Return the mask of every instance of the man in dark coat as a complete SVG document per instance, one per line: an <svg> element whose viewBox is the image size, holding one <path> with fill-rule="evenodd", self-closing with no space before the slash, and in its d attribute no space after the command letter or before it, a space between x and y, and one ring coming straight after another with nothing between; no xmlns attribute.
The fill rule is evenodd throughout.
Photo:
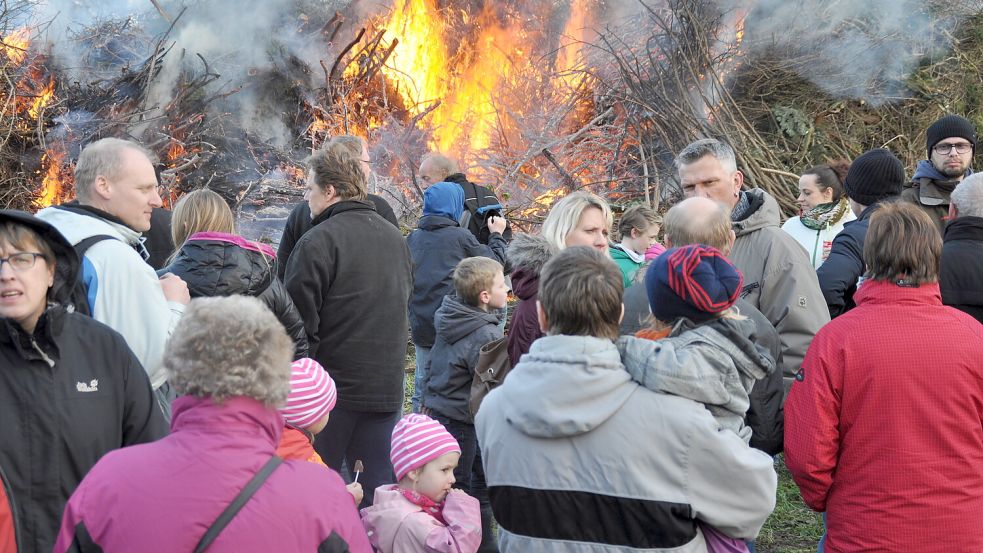
<svg viewBox="0 0 983 553"><path fill-rule="evenodd" d="M389 456L391 434L402 410L404 366L407 343L407 307L412 288L412 265L409 251L399 230L384 219L365 198L365 177L358 160L344 144L332 143L310 157L306 197L313 217L313 228L301 237L286 265L285 284L305 324L311 356L328 369L338 386L338 402L324 431L318 435L314 446L327 465L339 471L344 460L350 469L360 459L366 468L361 478L367 503L371 503L376 486L394 481Z"/></svg>
<svg viewBox="0 0 983 553"><path fill-rule="evenodd" d="M949 207L950 221L945 231L941 257L940 278L940 286L943 303L956 308L971 315L983 324L983 174L974 174L961 182L952 192Z"/></svg>
<svg viewBox="0 0 983 553"><path fill-rule="evenodd" d="M762 313L745 300L739 298L735 304L740 314L752 320L756 327L755 342L769 353L776 363L776 369L765 378L755 383L749 395L750 403L745 422L752 430L750 445L771 455L776 455L782 451L783 437L783 413L782 406L784 395L781 340L775 328ZM670 209L665 218L665 245L669 248L693 244L702 244L712 246L727 255L732 248L734 237L728 212L723 205L708 199L698 197L685 200ZM620 328L621 335L633 335L645 327L645 321L649 315L649 303L645 286L640 283L626 289L623 300L625 311Z"/></svg>
<svg viewBox="0 0 983 553"><path fill-rule="evenodd" d="M488 244L491 236L494 232L487 226L491 218L503 215L503 207L500 201L493 191L486 187L474 183L467 179L464 173L460 172L456 163L448 157L442 154L434 152L424 157L419 168L419 173L424 184L424 189L439 182L452 182L457 184L464 190L464 210L460 219L460 226L469 230L478 240L482 244ZM506 228L502 234L506 241L511 241L512 235L511 228Z"/></svg>
<svg viewBox="0 0 983 553"><path fill-rule="evenodd" d="M902 192L902 199L918 206L931 216L940 232L944 234L951 194L955 187L966 177L972 174L971 164L975 153L976 135L975 127L969 120L957 115L946 115L933 123L926 131L926 143L929 159L919 161L911 181Z"/></svg>
<svg viewBox="0 0 983 553"><path fill-rule="evenodd" d="M850 166L844 185L850 200L852 210L857 215L857 219L846 224L841 232L834 238L829 256L816 273L831 316L835 317L855 307L853 296L864 273L863 248L870 216L880 207L880 203L897 198L905 179L903 166L896 156L886 149L873 149L859 156Z"/></svg>

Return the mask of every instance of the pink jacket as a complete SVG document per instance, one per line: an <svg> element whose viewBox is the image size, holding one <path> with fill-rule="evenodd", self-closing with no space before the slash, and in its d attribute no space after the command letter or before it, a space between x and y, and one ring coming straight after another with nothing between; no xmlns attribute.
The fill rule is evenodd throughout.
<svg viewBox="0 0 983 553"><path fill-rule="evenodd" d="M363 524L368 534L371 545L380 553L424 552L429 553L476 553L481 541L481 528L479 503L476 499L460 491L454 491L447 496L443 512L447 525L441 524L438 520L409 501L397 489L397 484L376 488L373 506L361 510Z"/></svg>

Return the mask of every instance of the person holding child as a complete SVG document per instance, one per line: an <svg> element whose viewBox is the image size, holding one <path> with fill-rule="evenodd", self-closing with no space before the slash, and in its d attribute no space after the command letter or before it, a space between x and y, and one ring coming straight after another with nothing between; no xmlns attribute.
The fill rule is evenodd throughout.
<svg viewBox="0 0 983 553"><path fill-rule="evenodd" d="M775 507L777 478L771 457L750 447L733 431L723 429L703 404L681 396L648 390L631 381L615 344L622 314L622 275L606 254L592 248L573 247L561 252L544 266L537 313L546 336L536 341L501 386L488 393L475 420L502 550L508 552L670 550L676 553L706 552L707 544L702 524L737 538L753 538ZM616 512L621 516L599 516Z"/></svg>
<svg viewBox="0 0 983 553"><path fill-rule="evenodd" d="M506 259L506 243L502 234L508 225L503 217L490 217L487 224L491 232L488 238L488 245L480 243L470 231L459 226L458 222L464 209L464 192L460 185L449 182L439 182L427 188L424 194L423 214L416 229L406 237L414 267L413 290L408 309L412 339L416 353L415 387L412 401L414 410L419 411L424 389L426 385L428 361L435 339L434 316L444 297L453 291L452 274L460 261L468 257L482 256L494 259L504 266Z"/></svg>
<svg viewBox="0 0 983 553"><path fill-rule="evenodd" d="M380 553L404 553L424 551L434 553L476 553L481 541L481 531L478 501L461 490L451 488L455 481L454 472L461 454L461 447L450 433L438 422L424 415L410 414L400 419L392 433L391 458L398 484L376 487L373 505L361 511L363 525L375 550Z"/></svg>
<svg viewBox="0 0 983 553"><path fill-rule="evenodd" d="M481 551L497 551L492 528L492 516L481 458L474 426L469 410L470 391L481 347L503 336L495 311L504 307L507 301L507 288L504 281L503 268L498 262L487 258L473 257L461 261L453 273L455 294L444 297L441 307L436 312L435 322L437 335L430 359L430 372L423 400L426 412L446 427L462 447L461 457L455 472L456 486L479 500L481 507L483 541Z"/></svg>
<svg viewBox="0 0 983 553"><path fill-rule="evenodd" d="M646 254L650 248L658 244L657 239L662 223L662 217L655 211L643 205L636 205L629 208L623 213L618 225L618 230L621 237L621 242L610 246L610 255L621 271L623 276L623 284L626 289L635 283L636 274L646 261Z"/></svg>

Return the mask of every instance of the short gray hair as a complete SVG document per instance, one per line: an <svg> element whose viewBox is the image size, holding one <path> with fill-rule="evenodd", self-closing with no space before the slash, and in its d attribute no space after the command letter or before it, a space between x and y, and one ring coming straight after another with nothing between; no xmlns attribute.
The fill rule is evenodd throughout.
<svg viewBox="0 0 983 553"><path fill-rule="evenodd" d="M576 191L558 200L549 212L543 224L541 234L545 238L559 250L566 249L566 236L575 229L584 211L589 208L595 208L600 209L606 221L609 230L613 223L613 218L611 210L607 202L595 194L585 191Z"/></svg>
<svg viewBox="0 0 983 553"><path fill-rule="evenodd" d="M710 156L718 160L726 169L732 173L737 171L736 155L733 149L727 144L716 139L709 138L695 141L685 147L676 157L674 161L677 172L681 166L694 163L707 156Z"/></svg>
<svg viewBox="0 0 983 553"><path fill-rule="evenodd" d="M81 199L90 198L91 188L98 176L102 176L111 181L119 178L123 163L122 152L128 149L135 150L143 154L152 161L154 157L153 153L137 142L116 138L104 138L89 144L82 149L75 167L74 172L76 195Z"/></svg>
<svg viewBox="0 0 983 553"><path fill-rule="evenodd" d="M951 202L956 205L959 217L966 216L983 217L983 173L974 173L960 182L953 191L950 196Z"/></svg>
<svg viewBox="0 0 983 553"><path fill-rule="evenodd" d="M209 397L218 402L235 397L248 397L275 408L284 404L290 390L291 360L295 349L283 326L265 304L256 298L243 296L196 298L188 305L178 326L168 342L163 365L170 383L178 393L199 397Z"/></svg>

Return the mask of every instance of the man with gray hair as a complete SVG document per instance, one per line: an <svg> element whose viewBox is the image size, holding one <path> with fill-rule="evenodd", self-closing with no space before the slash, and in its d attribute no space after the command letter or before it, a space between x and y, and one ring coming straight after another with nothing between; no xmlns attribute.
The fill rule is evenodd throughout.
<svg viewBox="0 0 983 553"><path fill-rule="evenodd" d="M965 312L983 323L983 174L977 173L962 180L951 193L948 212L950 221L945 230L941 257L940 278L940 286L943 303Z"/></svg>
<svg viewBox="0 0 983 553"><path fill-rule="evenodd" d="M814 334L831 319L814 270L804 249L789 235L781 231L779 206L773 197L762 189L744 189L744 175L737 167L735 153L729 145L714 139L703 139L690 144L677 155L675 163L686 198L702 196L719 202L731 210L732 225L736 236L733 248L728 257L744 275L744 286L740 296L762 312L773 325L781 337L787 389L798 370Z"/></svg>
<svg viewBox="0 0 983 553"><path fill-rule="evenodd" d="M86 284L88 311L94 318L120 333L148 373L159 403L169 421L171 393L161 363L167 339L175 328L190 298L186 283L176 275L168 274L159 278L147 261L149 256L140 234L150 229L151 212L163 204L157 188L157 178L147 150L136 142L106 137L88 145L80 153L75 170L76 201L40 210L36 215L57 228L80 253L83 280Z"/></svg>

